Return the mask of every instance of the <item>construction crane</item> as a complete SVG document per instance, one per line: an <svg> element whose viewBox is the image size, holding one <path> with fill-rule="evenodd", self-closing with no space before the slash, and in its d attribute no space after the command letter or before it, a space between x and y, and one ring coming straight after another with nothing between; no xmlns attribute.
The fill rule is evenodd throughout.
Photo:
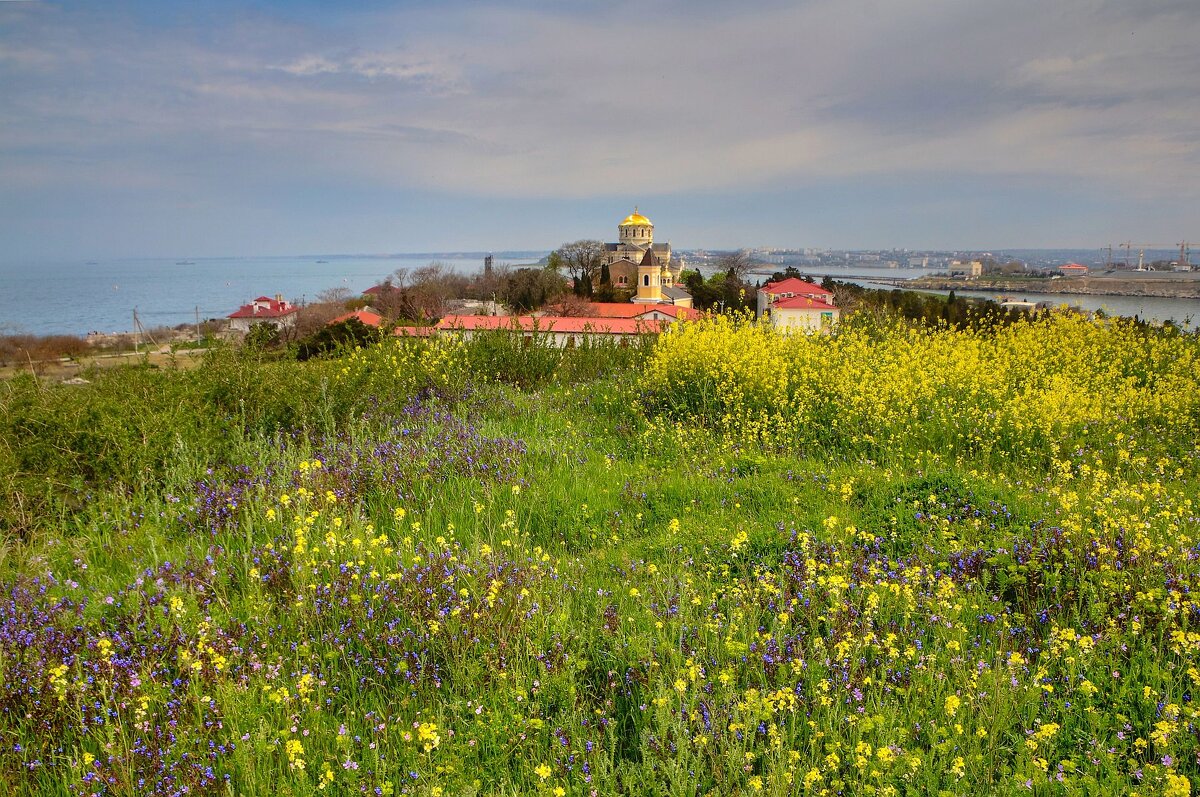
<svg viewBox="0 0 1200 797"><path fill-rule="evenodd" d="M1172 250L1173 246L1156 243L1135 243L1131 241L1127 241L1116 246L1125 250L1124 261L1124 267L1128 270L1131 266L1131 251L1136 248L1139 252L1137 268L1135 270L1140 271L1153 270L1147 268L1145 264L1145 252L1148 250L1160 250L1167 251ZM1110 264L1111 262L1111 253L1112 245L1107 248L1110 253ZM1181 253L1186 246L1186 242L1181 245Z"/></svg>

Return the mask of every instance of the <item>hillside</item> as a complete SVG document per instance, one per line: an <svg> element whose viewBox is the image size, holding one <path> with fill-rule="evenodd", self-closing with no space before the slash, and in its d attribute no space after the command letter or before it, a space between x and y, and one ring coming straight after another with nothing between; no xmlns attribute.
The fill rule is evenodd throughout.
<svg viewBox="0 0 1200 797"><path fill-rule="evenodd" d="M89 372L90 385L53 388L26 377L0 384L0 780L16 794L729 794L1186 794L1200 776L1200 722L1193 699L1200 685L1199 340L1174 332L1061 315L982 331L930 329L861 316L832 336L783 338L764 328L720 318L680 326L640 348L592 347L560 351L497 334L473 340L397 341L303 364L220 348L186 371L131 367Z"/></svg>

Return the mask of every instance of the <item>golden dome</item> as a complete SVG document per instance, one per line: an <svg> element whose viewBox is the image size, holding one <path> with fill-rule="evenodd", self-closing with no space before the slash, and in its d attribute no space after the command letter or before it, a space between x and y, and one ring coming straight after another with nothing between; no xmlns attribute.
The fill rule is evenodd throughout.
<svg viewBox="0 0 1200 797"><path fill-rule="evenodd" d="M620 223L619 227L630 226L652 226L652 222L646 217L638 212L636 206L634 212L628 216Z"/></svg>

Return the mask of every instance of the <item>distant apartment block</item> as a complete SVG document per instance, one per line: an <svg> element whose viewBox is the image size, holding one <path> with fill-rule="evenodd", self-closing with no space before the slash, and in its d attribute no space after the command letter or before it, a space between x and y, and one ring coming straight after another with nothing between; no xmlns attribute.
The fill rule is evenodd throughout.
<svg viewBox="0 0 1200 797"><path fill-rule="evenodd" d="M982 273L982 263L979 261L962 261L956 260L952 261L948 269L948 275L952 278L961 278L970 279L979 277Z"/></svg>

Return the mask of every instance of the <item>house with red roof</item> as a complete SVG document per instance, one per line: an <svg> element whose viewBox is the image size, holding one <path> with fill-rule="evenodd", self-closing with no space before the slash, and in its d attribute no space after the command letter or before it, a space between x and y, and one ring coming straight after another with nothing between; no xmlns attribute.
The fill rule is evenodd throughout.
<svg viewBox="0 0 1200 797"><path fill-rule="evenodd" d="M278 329L290 328L295 322L298 308L277 294L274 298L260 296L228 316L230 332L248 333L255 324L265 323Z"/></svg>
<svg viewBox="0 0 1200 797"><path fill-rule="evenodd" d="M768 283L757 290L757 315L761 318L767 318L779 331L820 331L830 329L840 318L840 310L835 305L833 293L817 284L793 277Z"/></svg>
<svg viewBox="0 0 1200 797"><path fill-rule="evenodd" d="M328 327L345 322L351 319L355 319L366 326L377 329L382 325L383 319L381 315L367 308L362 308L339 316L328 322Z"/></svg>
<svg viewBox="0 0 1200 797"><path fill-rule="evenodd" d="M1088 267L1084 265L1076 263L1069 263L1059 267L1060 274L1067 276L1079 276L1086 275L1089 271Z"/></svg>
<svg viewBox="0 0 1200 797"><path fill-rule="evenodd" d="M769 320L781 332L790 333L798 331L807 332L820 332L830 330L840 318L840 310L830 302L802 296L793 297L776 300L771 306Z"/></svg>

